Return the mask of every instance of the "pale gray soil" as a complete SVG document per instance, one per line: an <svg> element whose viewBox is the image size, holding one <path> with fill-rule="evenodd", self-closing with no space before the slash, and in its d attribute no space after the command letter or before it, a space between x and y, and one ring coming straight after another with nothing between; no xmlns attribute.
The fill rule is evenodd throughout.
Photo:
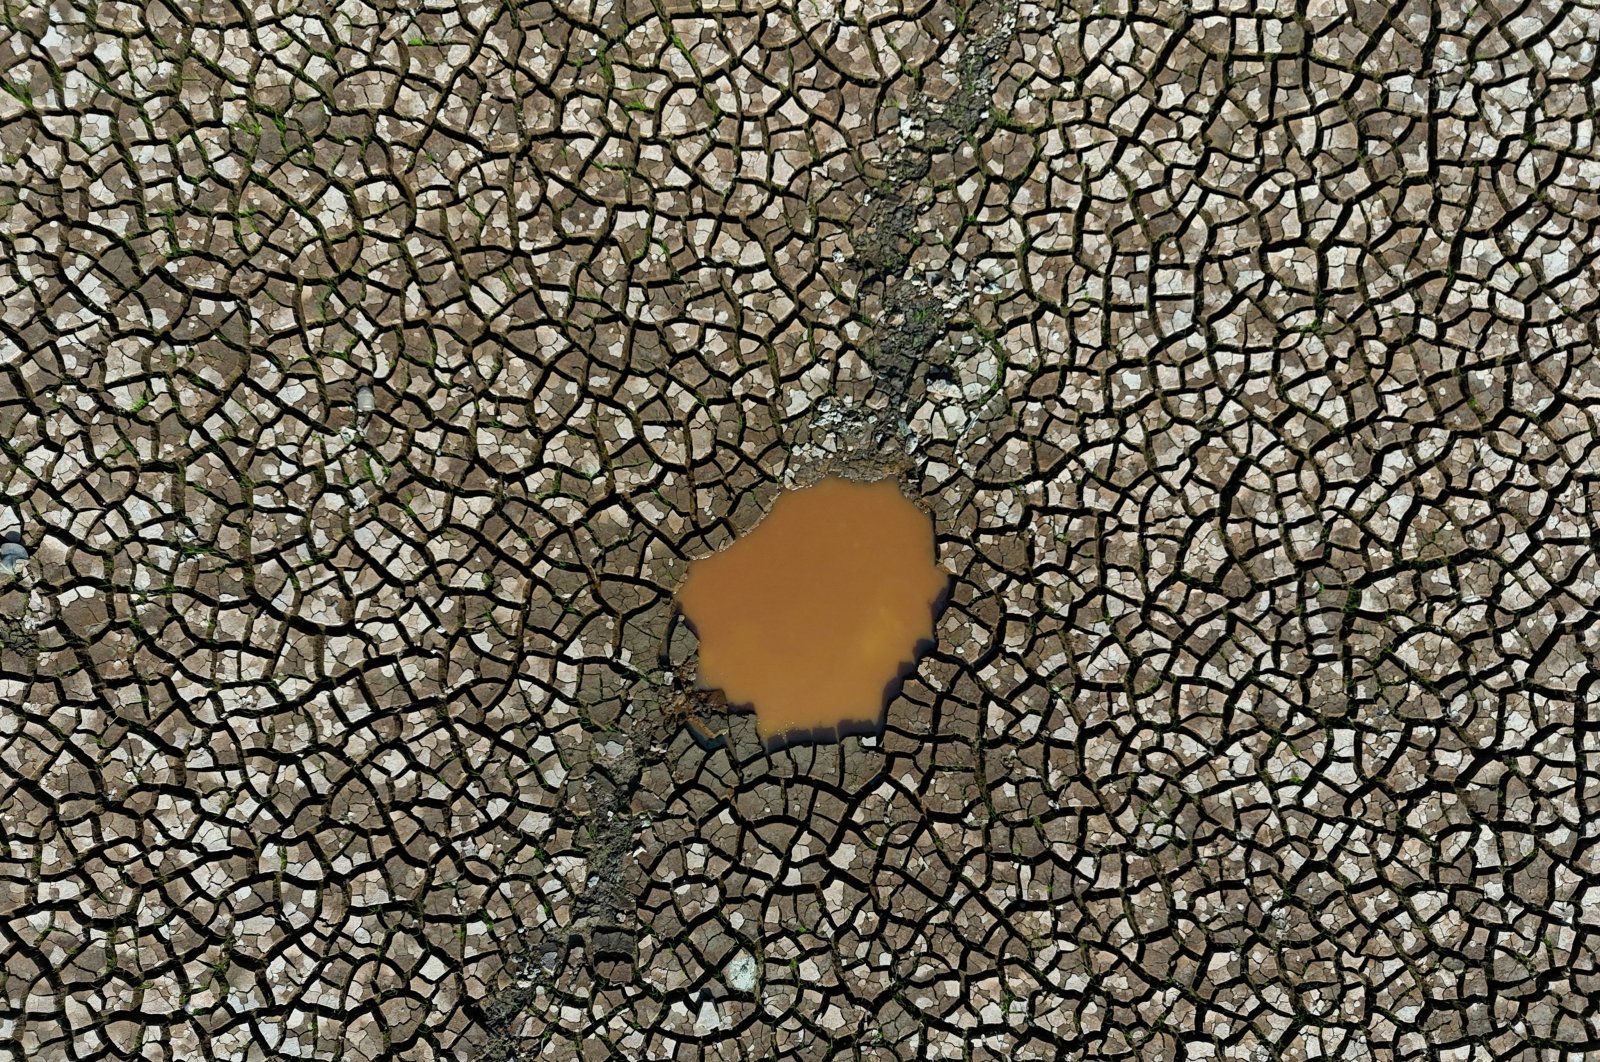
<svg viewBox="0 0 1600 1062"><path fill-rule="evenodd" d="M0 531L19 529L29 561L0 582L0 1053L15 1059L1240 1059L1577 1058L1597 1056L1597 502L1597 9L1576 3L889 3L131 4L0 7ZM693 692L695 644L671 612L686 566L753 526L780 491L829 473L896 477L934 516L954 590L933 650L889 707L884 736L764 754L750 721Z"/></svg>

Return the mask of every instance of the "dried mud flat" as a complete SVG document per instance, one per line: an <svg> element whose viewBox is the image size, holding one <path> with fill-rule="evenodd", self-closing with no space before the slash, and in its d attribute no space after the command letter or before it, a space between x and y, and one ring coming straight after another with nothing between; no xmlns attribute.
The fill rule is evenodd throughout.
<svg viewBox="0 0 1600 1062"><path fill-rule="evenodd" d="M1596 876L1596 292L1595 7L1576 4L797 3L429 4L9 4L0 15L0 527L20 530L31 560L0 586L0 1056L23 1059L1339 1059L1591 1057L1600 1046ZM954 586L935 650L903 684L882 737L763 753L750 721L693 692L694 645L671 611L685 566L753 525L780 490L831 473L894 478L934 516ZM715 748L693 740L691 718L723 728Z"/></svg>

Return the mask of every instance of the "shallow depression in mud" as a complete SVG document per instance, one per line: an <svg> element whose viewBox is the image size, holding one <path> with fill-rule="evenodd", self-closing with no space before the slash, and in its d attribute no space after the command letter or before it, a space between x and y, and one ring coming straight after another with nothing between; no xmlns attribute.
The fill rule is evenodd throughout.
<svg viewBox="0 0 1600 1062"><path fill-rule="evenodd" d="M878 727L887 700L907 667L932 643L935 615L950 581L937 564L932 521L890 481L864 483L831 477L813 486L782 495L759 525L724 551L694 563L677 602L699 638L699 684L722 691L730 704L753 707L761 736L768 741L839 735Z"/></svg>

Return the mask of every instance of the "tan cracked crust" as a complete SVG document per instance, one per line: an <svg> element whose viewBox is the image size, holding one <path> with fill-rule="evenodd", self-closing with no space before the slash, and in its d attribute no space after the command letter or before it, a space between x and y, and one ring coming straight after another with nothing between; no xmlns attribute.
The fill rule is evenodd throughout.
<svg viewBox="0 0 1600 1062"><path fill-rule="evenodd" d="M1600 1045L1592 937L1596 554L1595 8L1580 4L1097 3L916 5L752 4L9 4L0 19L0 525L21 529L30 564L0 588L0 1055L13 1058L1213 1059L1575 1057ZM695 648L670 608L685 566L752 525L781 490L831 472L898 476L936 518L941 561L958 576L935 650L905 683L882 740L763 753L748 720L686 699ZM682 723L692 714L726 730L714 749Z"/></svg>

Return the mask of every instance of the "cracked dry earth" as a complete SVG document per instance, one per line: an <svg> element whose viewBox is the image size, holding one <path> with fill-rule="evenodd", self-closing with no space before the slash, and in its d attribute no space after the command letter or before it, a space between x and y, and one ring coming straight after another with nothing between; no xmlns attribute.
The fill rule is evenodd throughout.
<svg viewBox="0 0 1600 1062"><path fill-rule="evenodd" d="M748 3L52 3L0 10L0 531L19 529L31 560L0 585L0 1056L16 1059L1555 1059L1600 1053L1597 561L1597 7L1537 2ZM883 735L765 753L750 721L694 688L695 644L672 610L686 567L751 528L782 490L832 474L893 479L936 520L940 561L956 579L935 647L891 702Z"/></svg>

